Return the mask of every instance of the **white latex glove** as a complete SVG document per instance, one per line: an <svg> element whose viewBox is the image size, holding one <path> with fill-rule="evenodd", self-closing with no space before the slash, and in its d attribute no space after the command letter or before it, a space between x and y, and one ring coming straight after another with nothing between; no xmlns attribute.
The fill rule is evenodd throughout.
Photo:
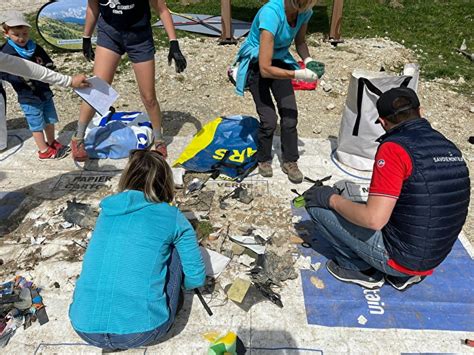
<svg viewBox="0 0 474 355"><path fill-rule="evenodd" d="M318 78L317 74L312 71L308 69L301 69L293 71L295 72L295 79L297 80L301 80L307 82L314 82L318 80Z"/></svg>

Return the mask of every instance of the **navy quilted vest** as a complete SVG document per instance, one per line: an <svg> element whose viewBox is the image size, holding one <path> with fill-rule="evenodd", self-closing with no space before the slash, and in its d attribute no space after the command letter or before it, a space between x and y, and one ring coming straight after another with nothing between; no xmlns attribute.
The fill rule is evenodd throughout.
<svg viewBox="0 0 474 355"><path fill-rule="evenodd" d="M432 128L428 121L422 118L418 118L403 123L389 131L378 140L383 143L391 141L402 146L409 154L413 162L412 174L403 184L401 193L388 223L383 229L384 243L391 258L401 265L409 269L419 271L429 270L439 265L448 255L462 228L467 216L470 194L470 186L469 173L460 151L455 145L440 133Z"/></svg>

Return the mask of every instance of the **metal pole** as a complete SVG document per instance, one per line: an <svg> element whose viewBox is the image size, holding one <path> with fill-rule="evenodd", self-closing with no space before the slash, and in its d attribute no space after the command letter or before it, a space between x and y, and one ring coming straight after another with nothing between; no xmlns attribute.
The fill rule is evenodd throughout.
<svg viewBox="0 0 474 355"><path fill-rule="evenodd" d="M220 40L219 44L236 44L236 40L233 37L232 25L231 10L231 0L221 0L221 20L222 28Z"/></svg>

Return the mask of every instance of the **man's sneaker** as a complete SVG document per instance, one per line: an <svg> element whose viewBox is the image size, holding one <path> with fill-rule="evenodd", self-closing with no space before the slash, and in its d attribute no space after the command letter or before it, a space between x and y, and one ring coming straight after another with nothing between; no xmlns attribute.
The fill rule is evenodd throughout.
<svg viewBox="0 0 474 355"><path fill-rule="evenodd" d="M88 159L88 155L85 149L84 140L84 139L73 137L71 140L71 144L72 156L75 161L82 162L86 161Z"/></svg>
<svg viewBox="0 0 474 355"><path fill-rule="evenodd" d="M406 277L397 277L389 275L386 275L385 278L388 283L393 287L399 291L405 291L412 286L416 284L421 282L426 277L424 276L420 276L418 275Z"/></svg>
<svg viewBox="0 0 474 355"><path fill-rule="evenodd" d="M296 184L302 183L304 177L298 166L296 162L284 162L282 166L282 170L288 177L290 181Z"/></svg>
<svg viewBox="0 0 474 355"><path fill-rule="evenodd" d="M156 140L154 144L155 144L155 151L157 151L159 153L166 159L168 155L167 152L167 147L165 141L161 140Z"/></svg>
<svg viewBox="0 0 474 355"><path fill-rule="evenodd" d="M337 279L344 282L356 284L365 288L370 289L376 289L381 287L384 283L384 278L382 273L375 269L371 269L366 271L359 271L347 269L340 267L334 260L330 260L326 263L326 267L329 273Z"/></svg>
<svg viewBox="0 0 474 355"><path fill-rule="evenodd" d="M67 152L66 152L63 150L57 150L49 146L45 152L42 152L38 151L38 156L39 160L57 159L61 159L67 156Z"/></svg>
<svg viewBox="0 0 474 355"><path fill-rule="evenodd" d="M272 165L271 161L267 161L265 162L259 162L258 165L258 171L261 176L266 177L271 177L273 176L273 172Z"/></svg>

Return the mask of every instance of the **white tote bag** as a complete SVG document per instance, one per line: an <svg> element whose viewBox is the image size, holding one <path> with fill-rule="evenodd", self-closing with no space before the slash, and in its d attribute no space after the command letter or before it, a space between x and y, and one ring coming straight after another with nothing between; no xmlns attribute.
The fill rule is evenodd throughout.
<svg viewBox="0 0 474 355"><path fill-rule="evenodd" d="M379 116L376 107L376 103L380 95L384 92L396 87L405 86L410 88L416 91L418 86L419 70L417 64L406 64L403 75L399 76L390 75L385 72L375 72L360 70L355 70L352 74L341 122L338 140L338 144L335 156L339 161L348 166L358 170L371 171L373 167L373 162L378 145L376 139L385 133L383 128L376 122Z"/></svg>

